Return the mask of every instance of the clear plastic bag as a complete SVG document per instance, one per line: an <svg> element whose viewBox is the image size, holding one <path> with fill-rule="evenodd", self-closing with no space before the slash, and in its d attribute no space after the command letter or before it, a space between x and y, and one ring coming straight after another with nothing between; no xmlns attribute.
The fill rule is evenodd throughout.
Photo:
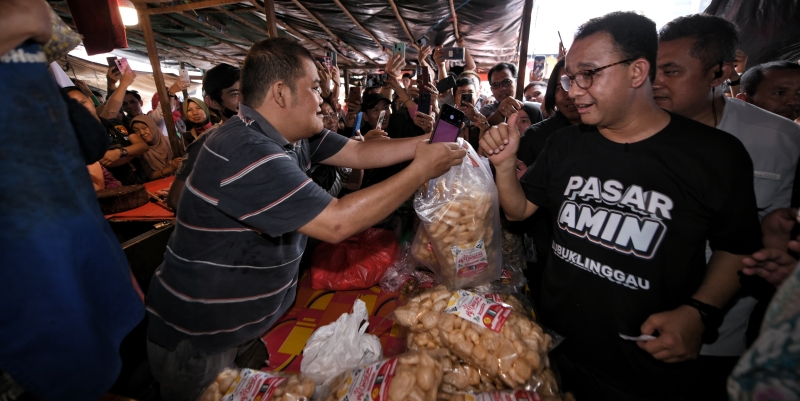
<svg viewBox="0 0 800 401"><path fill-rule="evenodd" d="M400 251L396 260L387 270L380 282L380 286L383 291L392 292L400 292L405 295L413 292L416 288L416 279L414 276L414 272L418 263L411 254L411 245L407 243L402 245Z"/></svg>
<svg viewBox="0 0 800 401"><path fill-rule="evenodd" d="M415 195L414 207L430 240L431 249L438 261L439 269L430 266L441 278L441 282L451 289L467 288L489 283L500 278L502 266L502 243L500 227L499 204L497 190L491 173L468 143L459 138L459 145L467 149L467 155L459 166L455 166L442 176L429 181L426 188ZM418 246L424 244L424 234L418 230L419 241Z"/></svg>
<svg viewBox="0 0 800 401"><path fill-rule="evenodd" d="M329 391L319 399L326 401L358 400L417 401L436 401L439 387L442 381L443 369L440 356L436 354L423 351L413 351L394 358L386 359L376 363L359 367L345 372L334 378Z"/></svg>
<svg viewBox="0 0 800 401"><path fill-rule="evenodd" d="M414 349L432 349L445 348L455 356L511 389L522 388L535 390L541 388L549 393L555 393L555 387L544 389L541 384L550 376L547 352L551 348L552 338L526 314L515 311L513 307L501 302L503 296L495 294L479 294L463 290L449 292L442 286L413 298L406 304L394 310L396 321L401 325L409 328L409 348Z"/></svg>
<svg viewBox="0 0 800 401"><path fill-rule="evenodd" d="M344 313L335 322L319 328L309 338L303 351L303 359L301 363L301 372L314 380L318 386L327 386L327 382L339 373L347 369L351 369L360 365L372 363L382 358L382 347L377 336L365 333L368 326L368 314L365 303L358 298L354 304L352 314Z"/></svg>
<svg viewBox="0 0 800 401"><path fill-rule="evenodd" d="M232 369L225 369L218 376L214 383L205 389L198 401L308 401L313 395L316 388L313 380L309 377L302 374L294 374L258 371L250 369L243 369L239 371Z"/></svg>
<svg viewBox="0 0 800 401"><path fill-rule="evenodd" d="M433 272L440 276L441 271L439 263L434 252L430 241L430 237L422 224L420 224L415 235L411 248L411 252L413 257Z"/></svg>

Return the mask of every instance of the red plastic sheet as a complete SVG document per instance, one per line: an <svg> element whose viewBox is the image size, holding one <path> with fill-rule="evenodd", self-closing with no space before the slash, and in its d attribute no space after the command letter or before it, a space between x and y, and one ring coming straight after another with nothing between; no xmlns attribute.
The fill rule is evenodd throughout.
<svg viewBox="0 0 800 401"><path fill-rule="evenodd" d="M316 290L351 290L368 288L378 284L389 267L394 261L399 251L399 244L393 232L387 230L371 228L348 239L338 244L323 243L317 247L312 258L311 272L312 282L312 288Z"/></svg>

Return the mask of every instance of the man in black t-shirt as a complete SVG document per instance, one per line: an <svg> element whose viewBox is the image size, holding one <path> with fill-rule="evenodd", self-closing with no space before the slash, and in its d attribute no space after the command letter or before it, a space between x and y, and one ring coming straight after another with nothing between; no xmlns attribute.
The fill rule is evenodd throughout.
<svg viewBox="0 0 800 401"><path fill-rule="evenodd" d="M579 28L566 59L566 75L561 81L581 114L582 125L568 127L551 137L538 159L519 182L516 177L516 154L520 136L515 127L515 118L488 131L480 144L496 168L498 191L502 208L510 220L524 220L542 205L553 210L554 237L541 288L540 314L544 323L566 338L555 360L562 375L564 390L574 392L577 399L606 400L679 400L691 398L683 386L695 372L692 360L697 357L702 341L711 339L721 319L721 309L739 288L737 272L742 268L741 258L761 247L750 157L740 141L728 134L658 108L653 99L652 82L655 72L657 36L653 21L633 13L614 13L590 21ZM707 240L714 254L707 266L704 252Z"/></svg>

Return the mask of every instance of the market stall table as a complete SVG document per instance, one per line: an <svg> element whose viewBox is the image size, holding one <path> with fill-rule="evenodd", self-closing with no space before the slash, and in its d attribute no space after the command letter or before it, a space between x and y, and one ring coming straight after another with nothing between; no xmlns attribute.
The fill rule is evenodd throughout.
<svg viewBox="0 0 800 401"><path fill-rule="evenodd" d="M367 333L375 335L379 337L385 357L397 355L406 350L405 331L394 322L390 315L396 308L400 299L400 294L396 292L387 292L376 286L367 289L346 291L316 290L311 289L311 274L305 274L298 283L297 296L293 306L263 337L270 355L268 371L299 372L302 358L302 352L307 340L316 329L336 321L341 314L351 312L356 299L360 299L366 304L369 317L369 326Z"/></svg>
<svg viewBox="0 0 800 401"><path fill-rule="evenodd" d="M174 212L166 209L158 204L151 202L144 205L125 212L118 213L104 216L111 222L136 221L154 221L173 220L175 216ZM169 188L176 177L171 176L143 184L147 191L153 194L160 190Z"/></svg>

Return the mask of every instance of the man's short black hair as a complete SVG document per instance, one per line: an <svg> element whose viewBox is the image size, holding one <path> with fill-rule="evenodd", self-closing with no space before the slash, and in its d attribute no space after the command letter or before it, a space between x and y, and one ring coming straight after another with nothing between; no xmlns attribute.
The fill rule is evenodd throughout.
<svg viewBox="0 0 800 401"><path fill-rule="evenodd" d="M492 83L491 78L493 73L498 72L505 70L509 70L510 73L515 80L517 77L517 68L513 64L507 63L499 63L492 67L488 72L487 77L489 82Z"/></svg>
<svg viewBox="0 0 800 401"><path fill-rule="evenodd" d="M304 72L304 58L314 62L314 57L305 47L292 39L279 37L264 40L253 45L246 55L241 72L241 85L242 103L251 107L257 107L262 104L269 90L277 81L284 81L293 93L297 91L296 83L302 76Z"/></svg>
<svg viewBox="0 0 800 401"><path fill-rule="evenodd" d="M610 35L623 59L636 59L643 58L650 63L649 75L651 82L655 80L658 39L655 22L634 12L613 12L603 16L591 19L579 27L574 37L574 41L580 40L597 33L606 33Z"/></svg>
<svg viewBox="0 0 800 401"><path fill-rule="evenodd" d="M460 78L456 80L456 88L457 88L465 86L475 86L475 81L470 78L469 78L463 77L465 78ZM479 88L475 88L476 90Z"/></svg>
<svg viewBox="0 0 800 401"><path fill-rule="evenodd" d="M764 78L766 71L772 69L783 69L796 70L800 74L800 64L790 61L781 60L779 61L773 61L757 65L746 70L744 74L741 77L740 88L740 92L751 96L755 94Z"/></svg>
<svg viewBox="0 0 800 401"><path fill-rule="evenodd" d="M221 96L223 90L229 88L239 81L241 70L237 67L225 63L221 63L207 71L203 78L203 92L212 99L219 103L222 102Z"/></svg>
<svg viewBox="0 0 800 401"><path fill-rule="evenodd" d="M722 18L716 16L700 14L696 14L677 18L666 24L659 32L659 42L666 42L686 38L694 38L695 42L688 51L693 58L700 60L705 71L717 67L726 62L733 62L739 43L739 36L736 26L732 23Z"/></svg>
<svg viewBox="0 0 800 401"><path fill-rule="evenodd" d="M412 75L409 73L404 73L402 76L402 78L407 78L411 79Z"/></svg>
<svg viewBox="0 0 800 401"><path fill-rule="evenodd" d="M524 92L531 88L532 87L540 86L541 87L546 87L547 85L548 84L543 81L533 81L535 82L530 82L530 83L526 85L523 91Z"/></svg>
<svg viewBox="0 0 800 401"><path fill-rule="evenodd" d="M546 92L544 98L544 106L548 115L552 116L556 110L556 93L561 84L560 76L558 75L559 71L565 67L565 59L561 58L555 65L552 70L548 82Z"/></svg>
<svg viewBox="0 0 800 401"><path fill-rule="evenodd" d="M71 92L78 92L85 95L78 87L74 86L65 86L67 87L63 87L62 89L64 93L68 94Z"/></svg>
<svg viewBox="0 0 800 401"><path fill-rule="evenodd" d="M130 94L130 95L134 96L141 104L142 100L141 95L135 90L126 90L126 95Z"/></svg>

